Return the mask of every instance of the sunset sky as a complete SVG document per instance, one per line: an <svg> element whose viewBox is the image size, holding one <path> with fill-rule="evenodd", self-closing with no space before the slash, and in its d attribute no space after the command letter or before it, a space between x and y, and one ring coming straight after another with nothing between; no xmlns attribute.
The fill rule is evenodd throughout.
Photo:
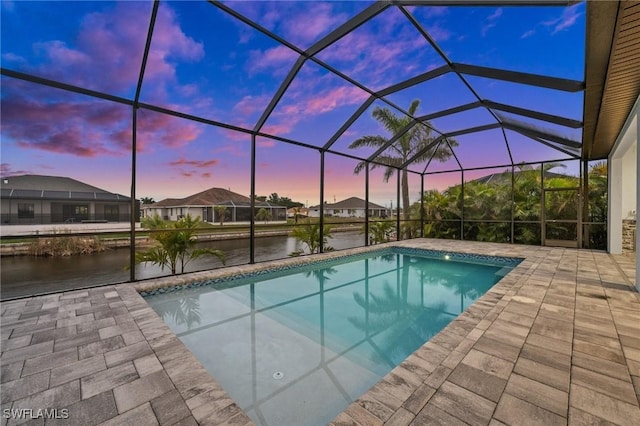
<svg viewBox="0 0 640 426"><path fill-rule="evenodd" d="M160 3L140 98L140 102L252 130L299 54L208 2L179 1ZM133 100L153 6L149 1L106 2L98 1L1 1L1 67ZM1 106L2 176L28 173L71 177L108 190L129 196L131 182L132 108L128 106L2 76ZM406 7L406 11L414 17L453 62L519 71L576 80L584 80L585 3L567 7ZM137 197L183 197L215 186L250 195L250 134L181 119L142 108L138 110ZM397 6L392 6L315 56L374 92L446 64ZM370 95L365 91L308 59L260 131L321 148ZM228 1L226 5L303 50L370 5L365 1L294 2ZM277 193L313 205L319 201L320 152L266 138L257 138L257 194ZM570 93L471 76L464 76L480 98L582 120L583 93ZM406 110L413 99L421 100L418 116L478 100L455 73L449 73L387 96L387 100ZM456 137L458 159L465 169L511 163L501 129ZM364 198L364 175L353 175L357 160L326 154L325 198L331 202L354 196ZM333 150L367 158L374 150L353 151L347 146L362 135L390 135L370 115L375 106L391 107L378 99L334 144ZM506 131L514 162L562 159L568 156L514 132ZM442 133L496 122L486 109L476 109L430 121ZM385 184L378 169L371 177L371 200L384 205L395 204L395 181ZM514 116L508 117L580 141L581 131ZM442 188L459 178L459 172L428 177L424 186ZM458 170L455 158L443 163L431 162L428 171ZM421 181L417 175L410 178L412 200L417 199ZM410 169L423 172L425 162Z"/></svg>

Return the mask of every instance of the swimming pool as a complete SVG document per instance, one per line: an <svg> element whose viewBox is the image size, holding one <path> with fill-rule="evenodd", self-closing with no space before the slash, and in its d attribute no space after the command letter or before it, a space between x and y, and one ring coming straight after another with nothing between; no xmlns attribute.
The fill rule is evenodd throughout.
<svg viewBox="0 0 640 426"><path fill-rule="evenodd" d="M408 356L438 332L519 263L521 259L459 254L396 247L311 264L222 280L215 280L143 293L148 302L243 410L258 424L279 425L300 424L311 425L327 423Z"/></svg>

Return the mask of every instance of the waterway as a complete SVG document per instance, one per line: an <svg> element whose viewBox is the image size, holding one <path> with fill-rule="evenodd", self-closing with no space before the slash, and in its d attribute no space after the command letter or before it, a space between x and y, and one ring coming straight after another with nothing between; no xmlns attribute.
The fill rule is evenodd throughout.
<svg viewBox="0 0 640 426"><path fill-rule="evenodd" d="M98 285L120 283L129 281L130 271L126 269L129 262L129 248L122 248L88 255L61 257L8 256L0 258L0 296L2 300L13 298L75 289ZM256 237L255 252L256 262L286 258L292 252L303 247L294 237L284 236ZM201 245L221 250L226 254L226 266L240 265L249 263L249 238L206 242ZM364 236L360 231L354 232L336 232L328 243L337 250L345 249L364 245ZM216 258L209 255L194 260L185 267L185 272L192 272L223 267L222 263ZM136 265L135 272L136 279L145 279L170 275L170 270L163 270L158 266L147 263Z"/></svg>

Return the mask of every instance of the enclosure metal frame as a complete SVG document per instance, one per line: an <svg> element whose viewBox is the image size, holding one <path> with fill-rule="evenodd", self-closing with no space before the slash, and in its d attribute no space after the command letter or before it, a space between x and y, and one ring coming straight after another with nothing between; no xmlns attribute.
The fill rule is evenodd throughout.
<svg viewBox="0 0 640 426"><path fill-rule="evenodd" d="M510 130L524 135L530 140L547 146L566 156L558 161L579 160L581 173L589 166L582 158L582 144L551 132L526 127L501 119L495 111L502 111L511 114L576 129L585 127L582 121L523 108L482 98L465 76L474 76L573 93L585 91L585 82L579 81L453 62L447 56L430 34L413 15L408 6L442 5L459 7L485 5L498 6L569 6L573 0L534 0L530 1L486 0L465 0L377 1L304 50L235 10L232 5L210 0L209 4L298 54L298 58L253 127L247 128L213 120L155 105L140 102L140 95L154 31L160 0L154 0L147 32L147 36L134 97L129 99L2 67L0 71L2 76L63 90L120 104L131 107L132 117L131 188L132 212L135 211L137 160L136 154L138 110L143 109L246 134L251 138L250 196L251 200L250 243L249 263L255 263L256 157L256 137L262 137L284 143L318 151L320 168L320 230L324 229L325 157L327 153L355 160L364 164L365 176L365 245L369 245L369 224L370 170L374 165L396 169L396 235L400 240L402 222L400 214L400 172L404 170L420 176L421 205L419 235L423 237L425 220L423 197L426 177L438 173L459 172L461 176L460 238L464 240L464 177L465 171L510 167L512 192L511 243L514 243L514 208L513 195L515 167L519 164L514 163L506 130ZM398 9L441 57L445 65L376 91L362 84L318 58L318 54L348 34L391 8ZM266 133L262 128L307 60L326 70L370 95L322 146ZM384 145L368 157L336 151L332 146L367 110L376 101L400 111L411 119L406 127L388 139ZM477 101L415 117L388 99L388 95L447 74L455 75L468 89ZM450 142L454 137L495 129L501 129L511 164L464 169ZM434 136L427 146L401 165L385 164L379 157L405 134L418 125L428 127ZM483 107L496 121L484 125L444 132L431 125L429 120ZM434 154L420 172L410 168L422 155L447 144L459 169L447 171L428 172ZM135 218L133 214L130 223L130 281L135 281ZM579 215L578 234L583 235L582 215ZM579 194L586 194L587 184L579 189ZM320 237L320 252L324 251L323 239ZM521 164L542 164L537 162Z"/></svg>

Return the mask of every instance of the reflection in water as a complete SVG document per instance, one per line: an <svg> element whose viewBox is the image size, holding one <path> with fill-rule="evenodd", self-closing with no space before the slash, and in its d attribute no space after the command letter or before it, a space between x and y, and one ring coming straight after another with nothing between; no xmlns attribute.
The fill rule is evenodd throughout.
<svg viewBox="0 0 640 426"><path fill-rule="evenodd" d="M185 326L190 329L195 326L199 325L201 321L200 310L200 303L198 295L186 295L183 297L170 299L166 303L159 305L155 308L156 313L166 322L171 322L176 324Z"/></svg>
<svg viewBox="0 0 640 426"><path fill-rule="evenodd" d="M2 299L81 288L91 286L125 282L129 280L129 272L125 268L129 261L129 248L122 248L89 255L49 258L45 257L21 256L1 257L1 279L2 285L0 289ZM298 246L295 238L283 236L256 238L256 262L285 258ZM227 257L226 266L240 265L249 263L249 238L202 243L205 246L223 250ZM336 249L364 246L363 235L358 232L335 233L332 243ZM167 270L163 271L159 267L149 264L140 264L135 267L136 279L145 279L169 275ZM217 259L204 257L195 260L187 266L187 271L191 272L222 267L222 263Z"/></svg>
<svg viewBox="0 0 640 426"><path fill-rule="evenodd" d="M369 258L354 260L344 259L325 263L313 270L302 268L298 271L281 272L233 281L234 285L206 286L148 297L147 300L198 359L257 425L322 425L329 422L352 402L450 322L476 297L480 296L500 278L499 267L445 261L395 253L377 257L375 253Z"/></svg>

